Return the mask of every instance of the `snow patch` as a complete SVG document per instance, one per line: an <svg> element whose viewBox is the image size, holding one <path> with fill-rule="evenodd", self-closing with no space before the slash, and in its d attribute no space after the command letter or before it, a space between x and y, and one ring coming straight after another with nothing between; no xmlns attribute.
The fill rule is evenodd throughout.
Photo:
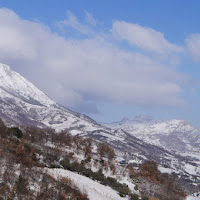
<svg viewBox="0 0 200 200"><path fill-rule="evenodd" d="M53 176L54 178L59 179L62 177L65 177L71 179L78 187L81 191L87 193L90 200L128 200L128 198L123 198L118 195L116 191L115 191L109 187L102 185L101 184L90 179L81 175L71 172L67 170L61 169L50 169L46 168L46 172Z"/></svg>

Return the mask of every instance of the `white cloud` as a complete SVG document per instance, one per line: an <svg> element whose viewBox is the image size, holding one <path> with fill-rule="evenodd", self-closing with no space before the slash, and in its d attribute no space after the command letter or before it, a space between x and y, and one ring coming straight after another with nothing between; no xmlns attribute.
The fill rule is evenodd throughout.
<svg viewBox="0 0 200 200"><path fill-rule="evenodd" d="M137 24L128 23L123 21L115 21L113 24L112 31L116 38L122 39L123 40L127 40L131 45L136 46L144 50L153 52L161 54L167 54L173 52L179 52L183 51L183 48L177 45L172 44L167 41L162 33L155 30L151 28L145 27L143 27Z"/></svg>
<svg viewBox="0 0 200 200"><path fill-rule="evenodd" d="M96 24L96 21L89 12L85 11L86 19L87 23L93 26L96 26L97 22Z"/></svg>
<svg viewBox="0 0 200 200"><path fill-rule="evenodd" d="M78 20L75 15L68 10L66 13L67 15L66 19L57 23L58 25L61 29L72 28L83 34L88 35L93 34L93 30L86 25L81 24ZM96 24L96 22L91 15L87 12L85 12L86 20L89 24L95 26Z"/></svg>
<svg viewBox="0 0 200 200"><path fill-rule="evenodd" d="M187 49L189 52L193 60L199 62L200 60L200 34L192 34L187 38L186 39L186 43Z"/></svg>
<svg viewBox="0 0 200 200"><path fill-rule="evenodd" d="M184 105L184 101L181 97L182 88L182 84L188 78L172 69L171 69L144 55L122 49L102 37L98 36L87 39L78 40L66 39L53 32L47 27L39 23L29 21L21 19L12 11L5 9L0 9L0 62L8 64L16 70L24 75L55 100L60 103L69 107L79 105L94 105L94 103L102 101L117 102L143 106L177 106ZM69 22L76 29L83 32L85 34L88 30L78 22L71 13Z"/></svg>

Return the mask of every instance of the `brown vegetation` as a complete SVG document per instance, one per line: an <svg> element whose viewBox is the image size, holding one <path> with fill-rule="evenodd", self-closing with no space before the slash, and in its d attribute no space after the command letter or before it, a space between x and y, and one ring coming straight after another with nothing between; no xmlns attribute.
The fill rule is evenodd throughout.
<svg viewBox="0 0 200 200"><path fill-rule="evenodd" d="M138 183L138 187L141 192L142 193L146 196L153 198L153 197L158 199L161 200L184 200L187 195L181 187L177 184L176 183L175 179L176 177L172 175L164 173L164 174L159 171L157 163L152 160L149 160L145 162L139 167L139 170L135 171L134 172L130 177Z"/></svg>
<svg viewBox="0 0 200 200"><path fill-rule="evenodd" d="M2 180L0 183L0 200L4 200L5 199L10 200L14 199L25 200L34 200L32 199L41 200L45 199L54 200L56 199L61 200L88 200L87 194L82 194L76 186L69 180L65 178L59 181L48 175L44 173L41 167L46 166L44 165L49 164L56 159L56 155L60 152L55 149L45 148L44 144L49 141L49 137L46 131L33 128L28 128L24 129L23 134L20 129L16 128L7 128L4 123L0 119L0 180ZM60 138L66 134L62 133L59 135L60 137L53 137L56 134L50 134L50 130L49 133L53 142L54 138L57 143L63 144L63 140ZM41 164L41 160L37 158L39 155L43 155L48 161L46 164L43 160ZM69 145L68 141L69 137L63 137L68 145ZM50 155L51 150L54 154Z"/></svg>

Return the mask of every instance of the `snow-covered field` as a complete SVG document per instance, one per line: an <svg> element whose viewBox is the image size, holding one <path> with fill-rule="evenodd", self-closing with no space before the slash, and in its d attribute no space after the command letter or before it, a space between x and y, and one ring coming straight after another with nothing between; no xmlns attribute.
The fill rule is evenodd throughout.
<svg viewBox="0 0 200 200"><path fill-rule="evenodd" d="M126 200L129 198L123 198L118 195L117 192L110 188L110 187L102 185L99 183L88 178L70 171L62 169L50 169L46 168L46 172L53 176L54 178L58 179L64 177L70 179L74 182L75 185L77 185L81 192L87 193L90 200Z"/></svg>

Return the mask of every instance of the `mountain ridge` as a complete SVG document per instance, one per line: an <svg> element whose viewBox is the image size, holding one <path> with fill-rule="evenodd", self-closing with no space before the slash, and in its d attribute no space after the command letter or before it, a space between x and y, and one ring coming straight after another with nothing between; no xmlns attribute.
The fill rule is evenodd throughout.
<svg viewBox="0 0 200 200"><path fill-rule="evenodd" d="M106 126L111 128L115 130L120 129L122 129L134 136L148 143L162 147L163 147L169 150L173 150L181 152L188 151L199 151L200 149L200 131L191 125L188 121L184 120L179 120L175 119L163 121L159 120L155 120L152 118L148 121L144 120L144 121L140 120L138 123L138 117L130 119L128 119L113 123L109 124L103 124ZM174 146L170 145L175 143L175 139L179 140L178 144L173 147ZM144 117L140 117L141 120Z"/></svg>
<svg viewBox="0 0 200 200"><path fill-rule="evenodd" d="M48 97L41 91L30 82L19 74L15 72L8 66L4 64L0 64L0 103L0 117L17 124L21 124L34 125L44 128L45 127L52 128L58 130L62 130L66 128L69 128L69 124L66 123L66 121L70 121L70 125L72 124L79 126L85 126L87 130L87 126L91 123L96 127L98 123L93 120L85 115L74 112L56 103Z"/></svg>

